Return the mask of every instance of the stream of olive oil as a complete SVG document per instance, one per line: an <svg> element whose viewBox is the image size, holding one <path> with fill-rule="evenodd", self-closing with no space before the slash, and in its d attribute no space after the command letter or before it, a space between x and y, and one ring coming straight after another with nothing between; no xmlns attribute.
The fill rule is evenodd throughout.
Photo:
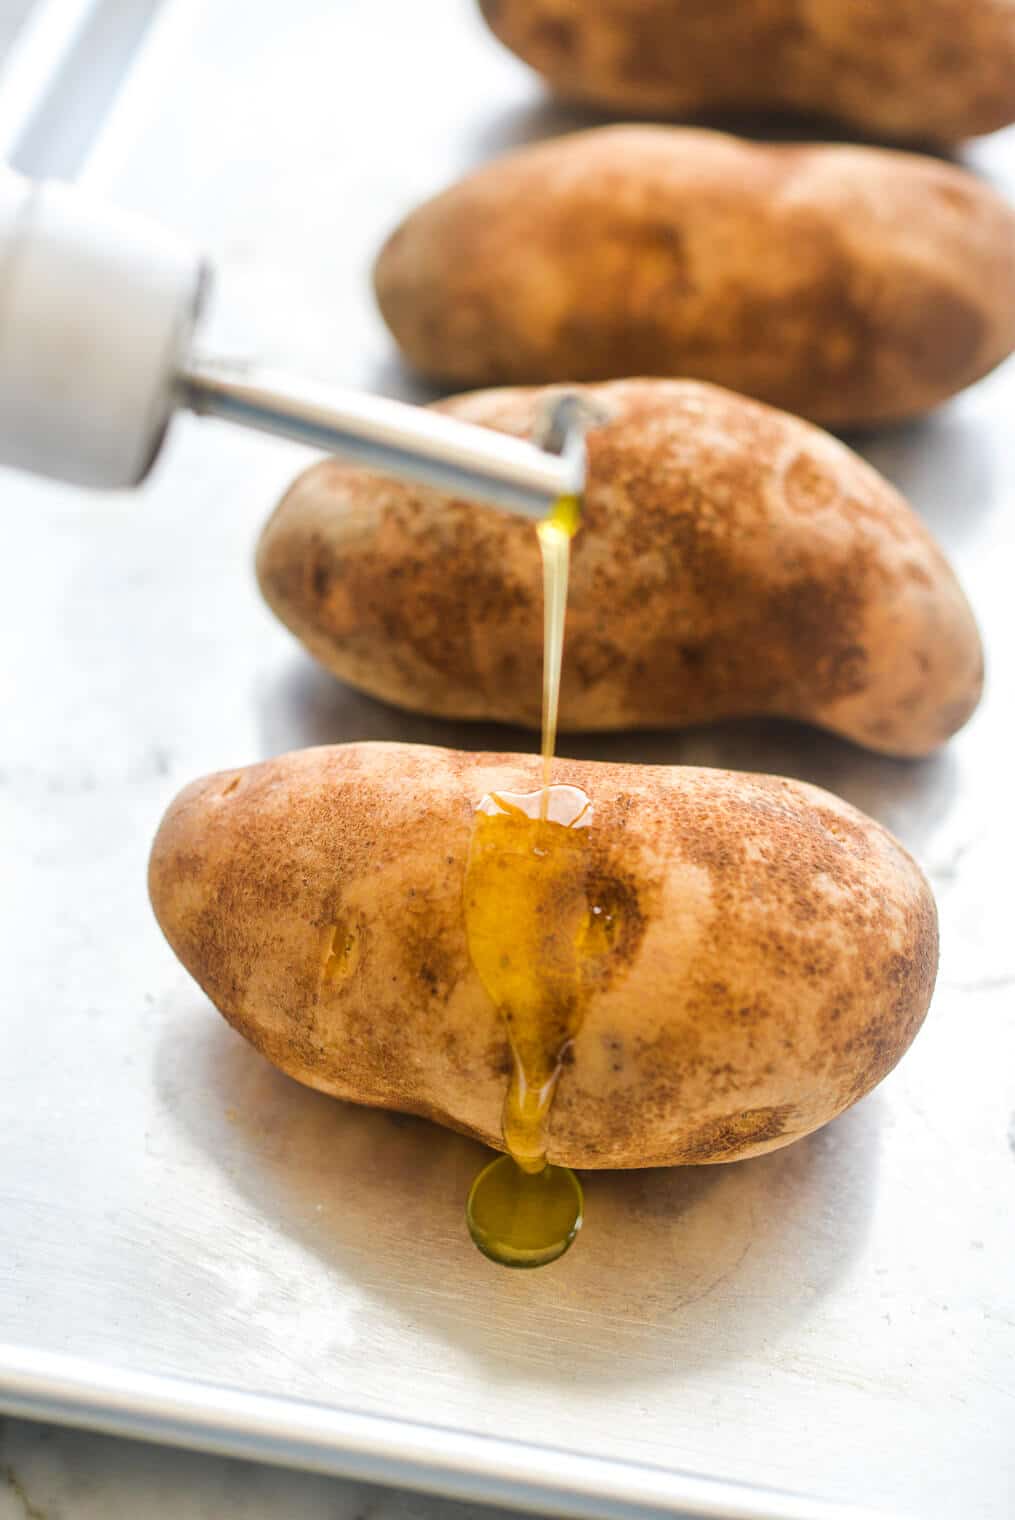
<svg viewBox="0 0 1015 1520"><path fill-rule="evenodd" d="M583 970L596 949L597 911L588 899L588 828L592 820L592 802L579 788L551 785L559 700L571 539L579 524L579 500L565 496L538 529L543 564L544 616L542 735L542 787L530 793L493 793L481 799L475 819L465 886L466 931L473 964L506 1024L512 1056L512 1070L501 1123L506 1153L485 1166L472 1185L466 1216L474 1244L495 1262L514 1267L537 1267L555 1260L569 1248L583 1221L583 1197L580 1182L570 1169L547 1162L547 1123L562 1067L583 1012Z"/></svg>
<svg viewBox="0 0 1015 1520"><path fill-rule="evenodd" d="M542 786L544 800L548 799L556 740L565 625L568 591L571 541L580 524L580 505L577 497L565 496L558 501L553 511L537 528L542 560L544 604L542 732ZM548 816L543 805L540 817Z"/></svg>

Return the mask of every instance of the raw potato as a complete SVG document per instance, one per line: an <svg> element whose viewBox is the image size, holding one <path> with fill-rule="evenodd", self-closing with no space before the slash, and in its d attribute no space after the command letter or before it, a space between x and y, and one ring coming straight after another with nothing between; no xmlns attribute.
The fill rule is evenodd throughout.
<svg viewBox="0 0 1015 1520"><path fill-rule="evenodd" d="M808 0L479 0L481 12L496 35L567 97L633 115L677 115L704 110L804 110L834 116L874 135L947 141L995 130L1015 120L1015 7L1007 0Z"/></svg>
<svg viewBox="0 0 1015 1520"><path fill-rule="evenodd" d="M692 376L724 385L830 426L847 427L897 420L923 413L988 372L1015 348L1015 214L991 188L961 168L917 155L862 147L758 145L712 131L626 125L579 133L515 152L481 169L411 213L386 242L374 269L381 313L410 362L424 372L458 386L596 380L639 375Z"/></svg>
<svg viewBox="0 0 1015 1520"><path fill-rule="evenodd" d="M898 493L845 446L800 420L699 382L639 380L580 390L613 420L590 433L584 525L574 542L561 701L561 725L566 731L677 727L737 715L779 715L809 721L886 754L922 755L946 740L969 717L980 695L983 657L972 613L941 551ZM494 718L539 727L542 650L542 587L537 540L530 523L327 460L306 471L292 487L265 528L256 562L262 591L272 608L324 665L345 680L402 707L453 718ZM476 392L441 404L453 415L523 436L532 432L555 390Z"/></svg>
<svg viewBox="0 0 1015 1520"><path fill-rule="evenodd" d="M709 770L559 761L555 779L585 788L594 799L589 892L592 904L607 904L621 926L562 1076L550 1123L549 1159L582 1167L626 1167L730 1160L783 1146L829 1120L880 1081L906 1050L924 1017L934 985L938 935L933 897L916 864L881 826L819 788L779 778ZM151 851L150 890L158 921L177 955L231 1024L290 1076L343 1099L421 1114L498 1146L510 1058L504 1028L470 961L464 930L463 884L475 803L489 790L529 790L538 785L539 763L533 756L473 754L409 745L355 744L304 751L192 784L170 806Z"/></svg>

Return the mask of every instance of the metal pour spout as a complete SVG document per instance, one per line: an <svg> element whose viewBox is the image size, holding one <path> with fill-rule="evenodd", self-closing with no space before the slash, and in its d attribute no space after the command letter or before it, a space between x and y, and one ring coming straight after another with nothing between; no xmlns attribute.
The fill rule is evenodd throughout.
<svg viewBox="0 0 1015 1520"><path fill-rule="evenodd" d="M561 496L581 494L585 481L584 428L567 392L554 404L545 434L546 448L433 410L360 392L319 385L274 371L196 360L185 365L177 380L181 402L193 411L315 447L386 473L401 476L456 495L469 496L529 518L542 519Z"/></svg>

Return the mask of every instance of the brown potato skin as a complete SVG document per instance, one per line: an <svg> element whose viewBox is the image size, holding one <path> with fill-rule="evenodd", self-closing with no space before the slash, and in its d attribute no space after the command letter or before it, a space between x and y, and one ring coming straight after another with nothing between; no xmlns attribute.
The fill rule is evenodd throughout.
<svg viewBox="0 0 1015 1520"><path fill-rule="evenodd" d="M943 743L975 709L983 679L982 650L973 616L953 573L928 532L896 491L844 445L796 418L698 382L634 380L575 389L612 418L588 435L589 468L582 529L574 540L560 711L561 730L673 728L739 715L778 715L814 723L885 754L921 756ZM539 727L542 648L542 584L537 539L529 522L328 460L300 475L265 527L256 558L261 590L276 614L338 677L402 707L451 718L491 718ZM530 435L557 390L511 389L476 393L440 403L452 415L521 436Z"/></svg>
<svg viewBox="0 0 1015 1520"><path fill-rule="evenodd" d="M855 428L921 415L988 372L1015 348L1015 214L990 187L962 169L923 156L867 147L759 145L713 131L659 126L618 126L577 133L514 152L482 168L410 213L381 249L373 274L382 314L409 363L444 383L460 387L599 380L636 375L689 376L721 384L826 425Z"/></svg>
<svg viewBox="0 0 1015 1520"><path fill-rule="evenodd" d="M631 115L673 116L705 110L786 110L815 112L837 118L875 136L948 142L995 130L1015 120L1015 7L1002 0L794 0L478 0L482 14L497 37L567 98Z"/></svg>
<svg viewBox="0 0 1015 1520"><path fill-rule="evenodd" d="M700 769L560 761L555 779L583 787L594 798L593 875L625 926L614 958L593 994L561 1079L551 1119L550 1160L581 1167L631 1167L734 1160L785 1145L829 1120L875 1085L899 1060L924 1018L936 977L937 933L934 900L916 864L881 826L819 788L780 778ZM510 1059L503 1024L471 964L464 930L463 885L475 804L487 791L538 786L538 758L369 743L307 750L191 784L169 807L152 848L149 891L158 921L177 956L232 1025L291 1077L343 1099L421 1114L497 1146ZM335 925L356 943L354 969L331 982L323 970Z"/></svg>

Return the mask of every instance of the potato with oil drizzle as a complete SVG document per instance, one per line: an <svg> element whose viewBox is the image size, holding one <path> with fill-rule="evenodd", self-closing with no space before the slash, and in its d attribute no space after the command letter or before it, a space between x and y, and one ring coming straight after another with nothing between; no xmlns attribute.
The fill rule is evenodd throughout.
<svg viewBox="0 0 1015 1520"><path fill-rule="evenodd" d="M937 933L934 900L917 864L881 826L816 787L767 775L559 760L554 779L593 798L594 817L557 863L541 912L551 933L559 910L575 959L560 962L567 1009L530 1005L561 1046L561 1065L545 1126L546 1154L552 1163L585 1168L730 1161L785 1145L831 1119L880 1081L910 1045L927 1009L936 975ZM513 1065L503 1007L525 1002L482 944L492 921L477 902L489 889L485 838L472 854L482 798L532 792L539 784L539 758L367 743L308 750L193 783L170 806L152 848L149 889L158 921L177 955L231 1024L290 1076L342 1099L424 1115L499 1147ZM505 923L505 953L522 939Z"/></svg>
<svg viewBox="0 0 1015 1520"><path fill-rule="evenodd" d="M885 754L916 756L932 751L960 727L978 704L983 656L973 615L941 550L898 492L847 447L807 423L713 386L691 381L634 380L572 388L608 419L588 434L589 468L582 529L573 543L559 731L679 727L738 715L777 715L810 722ZM529 522L328 460L296 480L264 530L256 559L261 591L280 618L337 676L392 703L448 718L492 718L539 727L542 620L539 548ZM522 388L473 393L440 404L455 416L521 436L531 434L555 390Z"/></svg>

